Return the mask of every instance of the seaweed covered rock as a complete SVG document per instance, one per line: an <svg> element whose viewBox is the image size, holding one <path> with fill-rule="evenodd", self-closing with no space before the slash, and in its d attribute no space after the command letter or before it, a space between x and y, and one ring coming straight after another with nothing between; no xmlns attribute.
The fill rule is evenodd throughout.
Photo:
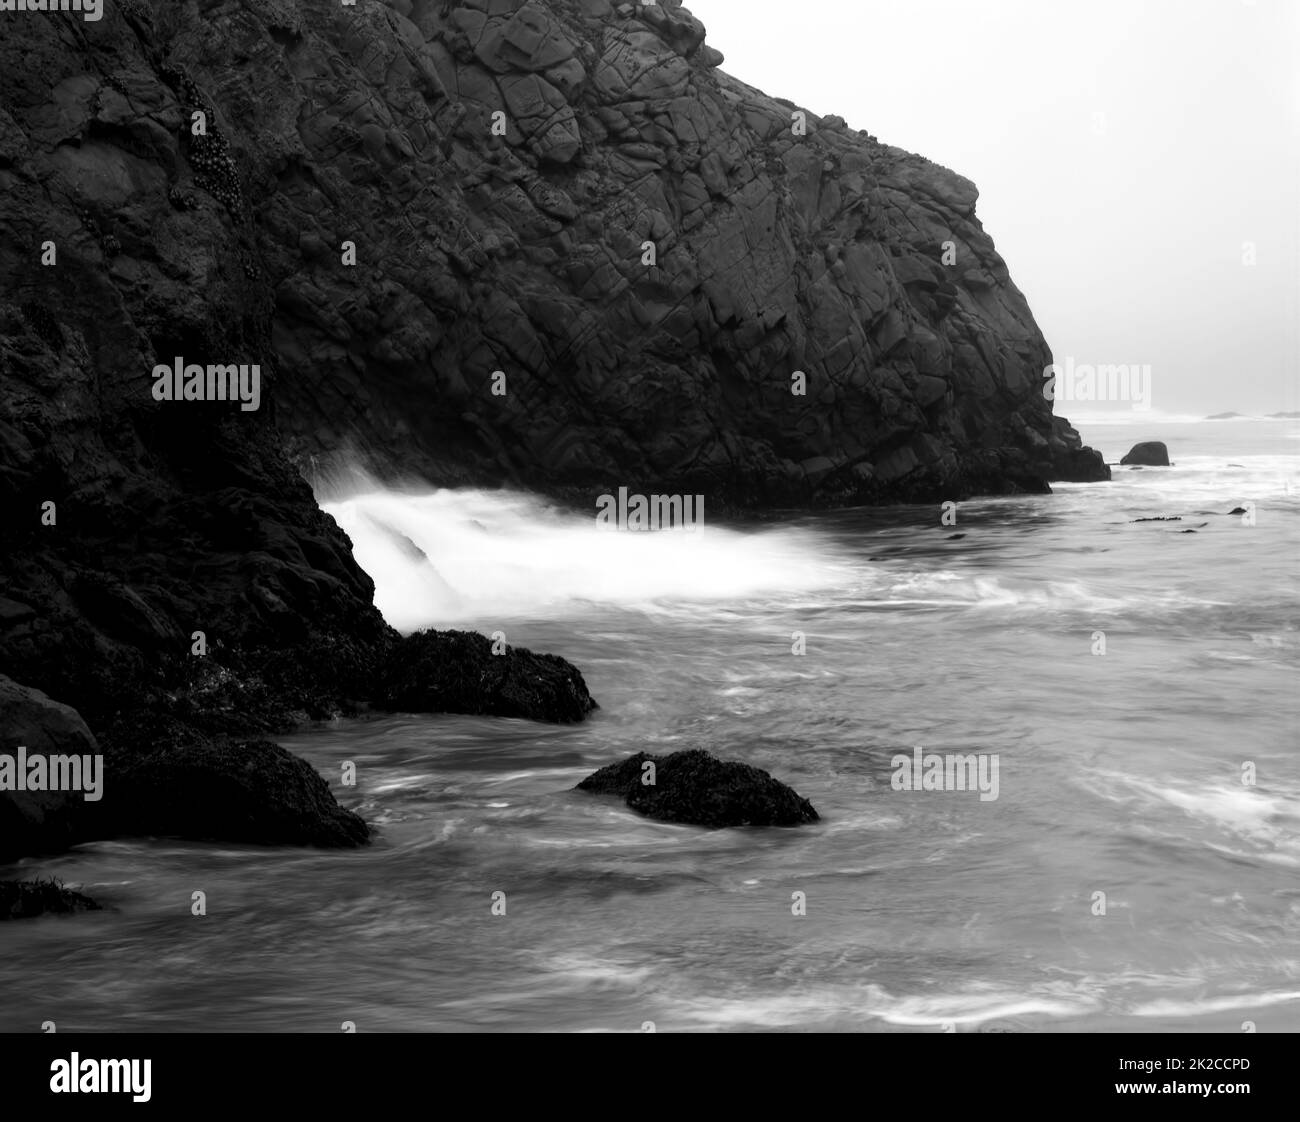
<svg viewBox="0 0 1300 1122"><path fill-rule="evenodd" d="M643 752L601 769L577 784L577 789L599 794L621 795L630 808L646 816L666 821L714 827L741 826L791 826L817 821L820 817L809 801L765 771L740 762L721 761L700 748L657 757Z"/></svg>
<svg viewBox="0 0 1300 1122"><path fill-rule="evenodd" d="M65 914L85 911L100 910L100 905L88 897L63 887L62 883L52 879L46 880L25 881L17 880L0 880L0 920L30 918L46 914Z"/></svg>
<svg viewBox="0 0 1300 1122"><path fill-rule="evenodd" d="M556 723L579 722L597 707L579 670L561 657L501 645L501 654L493 654L494 644L481 633L425 630L408 636L393 648L386 683L375 703L386 709L422 712L443 712L525 718Z"/></svg>

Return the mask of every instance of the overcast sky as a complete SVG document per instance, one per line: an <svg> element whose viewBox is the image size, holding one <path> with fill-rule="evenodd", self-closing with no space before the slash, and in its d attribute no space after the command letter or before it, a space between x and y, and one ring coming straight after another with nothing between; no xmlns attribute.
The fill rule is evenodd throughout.
<svg viewBox="0 0 1300 1122"><path fill-rule="evenodd" d="M977 214L1010 268L1059 362L1150 364L1153 410L1166 414L1300 410L1300 0L797 0L687 0L733 76L821 115L834 113L888 143L920 154L971 178L980 190ZM1243 243L1253 243L1256 265L1245 265Z"/></svg>

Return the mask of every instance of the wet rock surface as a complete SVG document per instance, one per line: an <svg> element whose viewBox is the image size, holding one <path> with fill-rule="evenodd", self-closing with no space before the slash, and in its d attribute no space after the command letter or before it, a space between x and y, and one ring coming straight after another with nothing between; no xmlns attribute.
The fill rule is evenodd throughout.
<svg viewBox="0 0 1300 1122"><path fill-rule="evenodd" d="M20 746L29 756L63 756L92 757L101 751L94 736L74 708L52 701L42 692L22 686L0 674L0 753L13 759L15 771ZM87 805L82 791L0 789L0 863L31 853L59 851L83 839ZM18 786L16 775L4 776L5 786Z"/></svg>
<svg viewBox="0 0 1300 1122"><path fill-rule="evenodd" d="M1122 466L1136 465L1145 466L1170 466L1167 447L1163 442L1154 441L1136 443L1120 461Z"/></svg>
<svg viewBox="0 0 1300 1122"><path fill-rule="evenodd" d="M309 763L269 741L217 739L176 744L153 740L110 757L106 763L114 797L103 800L93 831L103 836L142 834L234 842L349 847L366 843L370 831L360 816L339 806L326 781Z"/></svg>
<svg viewBox="0 0 1300 1122"><path fill-rule="evenodd" d="M422 631L406 637L393 649L378 702L387 709L422 712L449 712L538 719L556 723L579 722L597 707L577 669L561 658L495 643L479 633Z"/></svg>
<svg viewBox="0 0 1300 1122"><path fill-rule="evenodd" d="M719 828L731 826L793 826L816 821L820 818L810 802L764 771L743 763L719 760L702 749L690 749L659 757L642 752L595 772L577 785L577 789L595 794L618 795L636 812L659 820Z"/></svg>

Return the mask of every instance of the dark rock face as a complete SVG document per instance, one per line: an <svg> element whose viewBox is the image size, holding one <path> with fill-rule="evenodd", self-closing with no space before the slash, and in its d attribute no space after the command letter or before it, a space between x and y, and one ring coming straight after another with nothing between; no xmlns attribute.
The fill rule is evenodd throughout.
<svg viewBox="0 0 1300 1122"><path fill-rule="evenodd" d="M529 718L559 723L582 721L596 706L578 669L555 655L538 655L525 649L505 647L501 655L493 655L491 641L481 634L459 631L423 631L408 636L393 648L379 701L384 708L420 712L447 712Z"/></svg>
<svg viewBox="0 0 1300 1122"><path fill-rule="evenodd" d="M1167 448L1164 443L1156 441L1137 443L1120 461L1122 466L1134 465L1147 466L1170 466Z"/></svg>
<svg viewBox="0 0 1300 1122"><path fill-rule="evenodd" d="M291 489L277 449L249 432L279 423L301 455L331 456L346 440L370 452L380 472L400 467L440 483L508 481L594 496L622 482L707 494L718 503L885 501L1041 489L1049 478L1105 479L1106 468L1044 399L1042 373L1052 355L975 212L976 187L951 171L769 96L725 74L700 22L677 4L613 6L603 0L469 0L465 3L186 5L130 0L68 44L58 19L13 20L0 49L0 159L12 181L0 210L2 272L26 277L1 323L19 390L58 389L66 407L56 423L34 401L2 437L43 496L71 464L50 428L92 436L106 468L85 498L117 498L147 449L148 482L128 522L146 552L168 543L231 534L269 493L292 497L274 516L284 531L243 562L251 590L230 610L288 617L303 598L336 602L365 585ZM150 369L181 354L187 362L261 362L268 403L250 415L150 400ZM283 598L285 551L313 536L313 586ZM164 622L109 587L106 605L148 631ZM214 516L201 521L177 499L202 493ZM45 238L61 247L57 267L35 268ZM491 393L499 369L508 392Z"/></svg>
<svg viewBox="0 0 1300 1122"><path fill-rule="evenodd" d="M104 819L96 832L106 837L121 834L150 834L264 844L285 844L342 847L365 844L370 830L358 815L339 807L327 783L307 762L269 741L219 740L143 747L113 755L105 764L113 786L102 801Z"/></svg>
<svg viewBox="0 0 1300 1122"><path fill-rule="evenodd" d="M0 791L0 863L31 854L60 851L80 842L119 836L160 835L265 844L360 845L369 840L368 828L358 816L340 807L325 781L307 762L266 741L233 741L225 737L207 738L194 724L152 713L132 713L111 726L100 744L75 711L0 675L0 751L12 756L21 744L29 757L58 755L103 756L99 798L88 802L83 791Z"/></svg>
<svg viewBox="0 0 1300 1122"><path fill-rule="evenodd" d="M712 827L743 826L792 826L816 821L820 818L810 802L764 771L742 763L721 761L699 748L657 757L641 752L621 762L604 767L577 784L577 789L599 794L621 795L632 810L660 820ZM645 783L646 763L654 764L654 784Z"/></svg>
<svg viewBox="0 0 1300 1122"><path fill-rule="evenodd" d="M20 745L26 748L29 756L92 755L102 752L94 737L76 710L53 701L40 691L21 686L0 674L0 753L13 756ZM87 804L81 792L53 791L0 791L0 864L33 852L62 850L81 839Z"/></svg>
<svg viewBox="0 0 1300 1122"><path fill-rule="evenodd" d="M83 911L100 910L100 906L88 897L63 887L61 883L52 879L47 881L28 881L6 880L0 881L0 921L13 919L30 918L47 914L65 914Z"/></svg>

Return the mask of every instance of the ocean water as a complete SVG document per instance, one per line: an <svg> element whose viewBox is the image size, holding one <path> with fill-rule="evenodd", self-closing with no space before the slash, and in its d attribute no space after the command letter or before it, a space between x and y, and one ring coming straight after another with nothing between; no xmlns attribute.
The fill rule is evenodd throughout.
<svg viewBox="0 0 1300 1122"><path fill-rule="evenodd" d="M0 1029L169 1031L387 1031L1191 1031L1300 1031L1300 424L1293 420L1178 423L1151 416L1139 424L1081 424L1084 438L1114 462L1138 439L1166 440L1175 467L1116 471L1111 484L1059 485L1053 495L964 501L950 527L933 506L796 514L753 528L706 524L696 533L613 534L527 497L478 492L378 492L326 497L379 586L377 602L397 627L466 626L574 661L602 707L586 724L561 728L505 719L396 715L305 729L281 742L310 760L379 832L370 849L332 853L139 839L83 846L61 857L24 862L22 875L58 875L110 907L101 913L4 925L0 938ZM823 820L801 829L711 831L644 820L617 803L571 790L590 771L638 750L662 753L697 745L768 770L813 801ZM894 790L891 760L916 749L998 757L998 792ZM357 786L339 785L343 761L357 764ZM191 892L206 892L207 916L191 916ZM1226 512L1252 503L1254 526Z"/></svg>

